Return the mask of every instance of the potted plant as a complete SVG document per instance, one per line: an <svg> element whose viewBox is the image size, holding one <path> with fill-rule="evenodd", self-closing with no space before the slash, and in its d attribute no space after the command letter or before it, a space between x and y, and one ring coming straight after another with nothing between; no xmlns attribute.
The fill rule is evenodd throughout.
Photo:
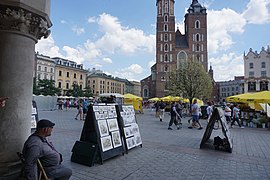
<svg viewBox="0 0 270 180"><path fill-rule="evenodd" d="M259 120L259 123L263 126L261 127L265 128L267 121L267 120L266 116L261 116Z"/></svg>

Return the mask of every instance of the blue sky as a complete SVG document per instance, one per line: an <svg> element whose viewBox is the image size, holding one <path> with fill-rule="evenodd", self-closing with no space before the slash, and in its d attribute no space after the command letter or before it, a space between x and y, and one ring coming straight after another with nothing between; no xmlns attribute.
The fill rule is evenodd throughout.
<svg viewBox="0 0 270 180"><path fill-rule="evenodd" d="M155 62L155 50L156 0L58 0L52 0L50 18L52 22L51 34L47 39L43 39L38 42L35 50L44 55L52 57L61 57L83 64L85 69L89 69L96 68L114 76L138 81L150 75L150 68ZM209 66L212 65L214 72L214 80L219 81L232 80L235 76L244 75L244 69L243 54L248 52L251 47L255 51L260 52L262 47L267 47L270 43L270 0L199 0L199 2L207 8L208 34L208 56ZM175 0L175 8L176 24L184 34L183 27L184 14L193 0Z"/></svg>

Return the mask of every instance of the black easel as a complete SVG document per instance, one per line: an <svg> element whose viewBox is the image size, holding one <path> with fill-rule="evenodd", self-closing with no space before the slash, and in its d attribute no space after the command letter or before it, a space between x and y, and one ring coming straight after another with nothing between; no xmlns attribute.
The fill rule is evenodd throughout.
<svg viewBox="0 0 270 180"><path fill-rule="evenodd" d="M214 128L215 123L220 123L223 134L225 136L225 140L224 144L226 144L224 148L225 151L232 152L233 144L233 142L232 137L227 124L223 109L220 107L216 107L218 108L214 108L214 110L205 130L205 132L201 142L200 147L201 148L205 147L209 141L211 134Z"/></svg>
<svg viewBox="0 0 270 180"><path fill-rule="evenodd" d="M116 106L115 104L104 104L100 105L93 105L89 106L88 111L86 118L81 135L80 141L76 142L72 150L73 154L71 160L74 162L85 164L91 166L96 162L103 164L103 161L118 155L124 154L122 139L119 126L117 119ZM83 154L79 147L84 148L89 148ZM88 162L85 163L85 158L88 158Z"/></svg>

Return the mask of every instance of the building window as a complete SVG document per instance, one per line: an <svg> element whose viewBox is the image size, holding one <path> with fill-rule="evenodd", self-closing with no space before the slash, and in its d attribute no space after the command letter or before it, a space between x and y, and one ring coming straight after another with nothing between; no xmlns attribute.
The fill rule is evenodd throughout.
<svg viewBox="0 0 270 180"><path fill-rule="evenodd" d="M54 80L54 76L52 74L50 77L50 80Z"/></svg>
<svg viewBox="0 0 270 180"><path fill-rule="evenodd" d="M160 38L162 42L163 40L163 34L160 34Z"/></svg>
<svg viewBox="0 0 270 180"><path fill-rule="evenodd" d="M62 76L62 72L63 71L59 70L59 76Z"/></svg>
<svg viewBox="0 0 270 180"><path fill-rule="evenodd" d="M47 79L47 74L45 74L44 77L44 79Z"/></svg>
<svg viewBox="0 0 270 180"><path fill-rule="evenodd" d="M161 81L166 81L165 77L163 75L161 78Z"/></svg>
<svg viewBox="0 0 270 180"><path fill-rule="evenodd" d="M41 71L41 66L38 66L38 70Z"/></svg>
<svg viewBox="0 0 270 180"><path fill-rule="evenodd" d="M58 82L58 88L59 88L63 87L61 86L61 82Z"/></svg>
<svg viewBox="0 0 270 180"><path fill-rule="evenodd" d="M95 80L91 81L94 83L92 84L95 84Z"/></svg>
<svg viewBox="0 0 270 180"><path fill-rule="evenodd" d="M164 49L165 52L168 52L168 44L165 44Z"/></svg>
<svg viewBox="0 0 270 180"><path fill-rule="evenodd" d="M74 73L74 79L76 79L76 73Z"/></svg>
<svg viewBox="0 0 270 180"><path fill-rule="evenodd" d="M200 45L198 43L196 46L196 51L199 52L200 50Z"/></svg>
<svg viewBox="0 0 270 180"><path fill-rule="evenodd" d="M200 21L198 20L196 21L195 22L195 27L196 29L200 28Z"/></svg>
<svg viewBox="0 0 270 180"><path fill-rule="evenodd" d="M253 69L254 66L253 63L249 63L249 68L252 69Z"/></svg>
<svg viewBox="0 0 270 180"><path fill-rule="evenodd" d="M69 83L66 83L66 89L69 89Z"/></svg>
<svg viewBox="0 0 270 180"><path fill-rule="evenodd" d="M53 68L52 69L51 67L50 72L53 73Z"/></svg>
<svg viewBox="0 0 270 180"><path fill-rule="evenodd" d="M41 74L38 74L38 79L41 79Z"/></svg>
<svg viewBox="0 0 270 180"><path fill-rule="evenodd" d="M164 61L163 60L163 56L161 54L160 56L160 62Z"/></svg>
<svg viewBox="0 0 270 180"><path fill-rule="evenodd" d="M261 71L261 77L266 77L266 71Z"/></svg>
<svg viewBox="0 0 270 180"><path fill-rule="evenodd" d="M200 35L198 34L196 34L196 40L197 42L200 41Z"/></svg>
<svg viewBox="0 0 270 180"><path fill-rule="evenodd" d="M254 77L254 72L252 71L249 72L249 77Z"/></svg>
<svg viewBox="0 0 270 180"><path fill-rule="evenodd" d="M164 17L164 22L168 22L168 16L166 14Z"/></svg>
<svg viewBox="0 0 270 180"><path fill-rule="evenodd" d="M166 23L164 26L164 31L167 32L168 30L168 25Z"/></svg>
<svg viewBox="0 0 270 180"><path fill-rule="evenodd" d="M168 34L164 34L164 41L167 42L168 40Z"/></svg>
<svg viewBox="0 0 270 180"><path fill-rule="evenodd" d="M163 44L160 44L160 51L163 51Z"/></svg>
<svg viewBox="0 0 270 180"><path fill-rule="evenodd" d="M266 66L265 62L262 62L261 64L261 68L265 68Z"/></svg>
<svg viewBox="0 0 270 180"><path fill-rule="evenodd" d="M80 74L80 80L84 79L83 78L82 74L81 76Z"/></svg>
<svg viewBox="0 0 270 180"><path fill-rule="evenodd" d="M256 82L248 82L248 91L255 91L256 89Z"/></svg>
<svg viewBox="0 0 270 180"><path fill-rule="evenodd" d="M67 72L67 77L69 77L69 72Z"/></svg>
<svg viewBox="0 0 270 180"><path fill-rule="evenodd" d="M165 66L164 68L164 72L168 72L168 66Z"/></svg>
<svg viewBox="0 0 270 180"><path fill-rule="evenodd" d="M78 86L80 87L80 90L82 90L82 85Z"/></svg>
<svg viewBox="0 0 270 180"><path fill-rule="evenodd" d="M168 62L168 54L165 54L164 57L164 62Z"/></svg>
<svg viewBox="0 0 270 180"><path fill-rule="evenodd" d="M47 67L46 68L45 66L44 71L47 72Z"/></svg>

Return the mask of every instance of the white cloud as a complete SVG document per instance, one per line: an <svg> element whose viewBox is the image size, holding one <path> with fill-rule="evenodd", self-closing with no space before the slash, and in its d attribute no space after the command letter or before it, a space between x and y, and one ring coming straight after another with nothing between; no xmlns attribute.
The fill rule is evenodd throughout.
<svg viewBox="0 0 270 180"><path fill-rule="evenodd" d="M96 21L96 17L92 16L94 17L89 17L87 22L90 23L95 23Z"/></svg>
<svg viewBox="0 0 270 180"><path fill-rule="evenodd" d="M121 71L115 71L113 75L116 77L124 78L129 80L133 80L140 81L138 78L138 75L143 73L144 70L143 69L140 65L136 64L133 64L128 67L120 70Z"/></svg>
<svg viewBox="0 0 270 180"><path fill-rule="evenodd" d="M96 41L96 46L109 53L115 54L113 53L120 52L126 54L134 53L137 51L146 51L152 53L155 51L155 35L152 35L146 36L143 31L138 29L132 28L123 27L120 23L117 18L112 16L104 13L99 16L98 22L100 29L104 34L100 39Z"/></svg>
<svg viewBox="0 0 270 180"><path fill-rule="evenodd" d="M52 35L51 35L46 39L42 38L36 45L35 47L35 51L40 53L41 54L52 57L63 57L61 53L59 52L60 50L58 46L54 44L56 43L55 42Z"/></svg>
<svg viewBox="0 0 270 180"><path fill-rule="evenodd" d="M209 64L212 65L214 72L214 79L217 81L223 81L232 80L234 76L243 76L244 74L244 70L243 55L238 55L234 53L231 53L227 54L223 54L222 56L218 57L213 57L209 59Z"/></svg>
<svg viewBox="0 0 270 180"><path fill-rule="evenodd" d="M247 8L242 14L242 16L249 22L247 23L256 24L262 24L267 23L270 21L269 8L270 7L266 7L270 5L270 0L249 0L251 1L247 4Z"/></svg>
<svg viewBox="0 0 270 180"><path fill-rule="evenodd" d="M72 32L73 30L77 35L81 35L81 34L85 33L85 29L84 28L80 28L80 27L75 26L72 28Z"/></svg>
<svg viewBox="0 0 270 180"><path fill-rule="evenodd" d="M59 21L62 23L60 24L64 24L68 23L64 20Z"/></svg>
<svg viewBox="0 0 270 180"><path fill-rule="evenodd" d="M231 33L243 33L246 22L241 15L234 11L230 9L222 9L221 11L217 11L211 10L208 11L208 47L209 45L208 50L210 53L217 53L218 51L222 51L226 50L230 48L230 46L234 44L233 40L231 36Z"/></svg>
<svg viewBox="0 0 270 180"><path fill-rule="evenodd" d="M112 64L112 60L109 58L103 58L103 60L105 63Z"/></svg>

